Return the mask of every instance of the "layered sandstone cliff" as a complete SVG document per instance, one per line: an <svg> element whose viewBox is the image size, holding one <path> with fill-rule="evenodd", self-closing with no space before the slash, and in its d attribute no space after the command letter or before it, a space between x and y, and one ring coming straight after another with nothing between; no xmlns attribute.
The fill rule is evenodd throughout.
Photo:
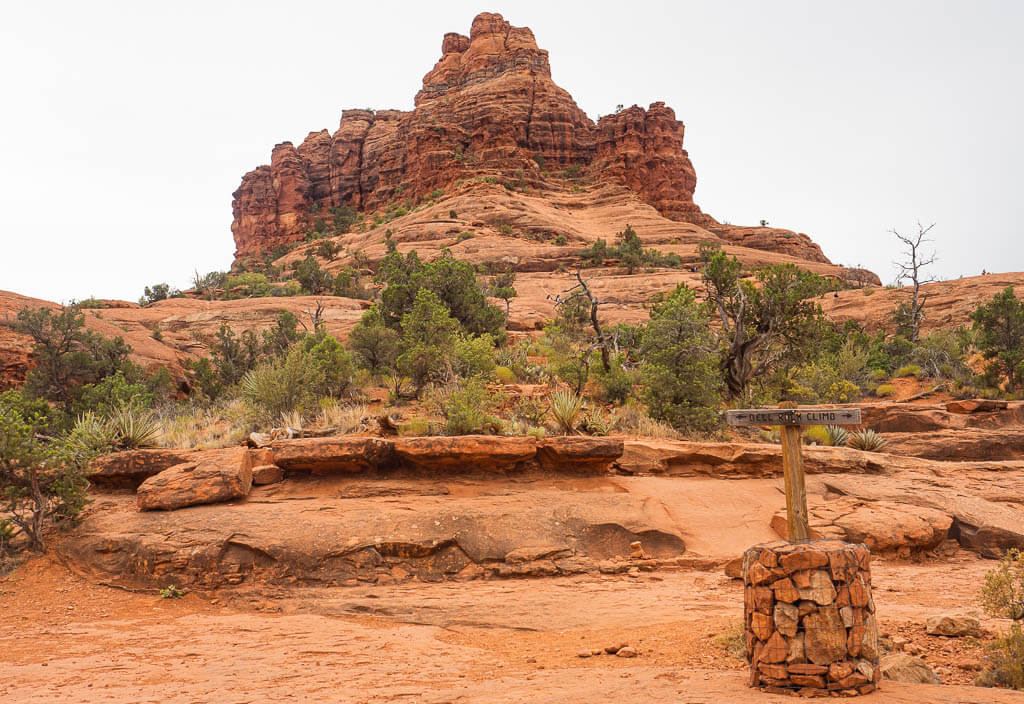
<svg viewBox="0 0 1024 704"><path fill-rule="evenodd" d="M424 77L413 111L344 110L339 127L333 134L325 130L311 133L298 147L287 141L274 147L270 162L245 175L233 201L236 256L240 258L298 241L334 208L345 206L369 213L391 204L419 198L477 175L528 183L537 192L566 190L565 181L553 177L566 171L582 174L591 183L624 186L669 220L699 225L711 238L756 249L785 253L807 261L829 263L809 237L784 230L725 226L703 213L693 200L697 175L683 146L684 128L671 109L658 101L646 109L635 106L601 118L595 125L577 105L569 94L553 82L547 52L539 48L529 28L513 26L497 14L483 13L474 18L469 36L453 33L444 36L440 61Z"/></svg>

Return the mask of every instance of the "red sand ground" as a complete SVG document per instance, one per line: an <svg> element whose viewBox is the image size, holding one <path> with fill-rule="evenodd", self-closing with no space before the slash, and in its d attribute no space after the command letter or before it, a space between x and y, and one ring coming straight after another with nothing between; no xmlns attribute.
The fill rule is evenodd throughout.
<svg viewBox="0 0 1024 704"><path fill-rule="evenodd" d="M189 594L179 601L110 588L76 575L46 557L33 559L0 581L0 701L24 703L101 702L224 703L279 701L356 702L708 702L781 702L790 700L746 688L744 664L726 652L714 636L737 628L742 609L742 586L718 573L687 571L648 574L341 588L251 589ZM925 636L923 622L927 613L973 607L980 578L992 563L961 551L948 560L917 563L876 561L873 572L882 633L910 638L933 667L952 667L945 682L969 682L983 652L981 642ZM952 684L928 686L884 682L881 692L858 699L864 702L1024 702L1024 694ZM637 658L576 657L580 649L630 643L641 652ZM989 619L983 623L993 633L1006 625Z"/></svg>

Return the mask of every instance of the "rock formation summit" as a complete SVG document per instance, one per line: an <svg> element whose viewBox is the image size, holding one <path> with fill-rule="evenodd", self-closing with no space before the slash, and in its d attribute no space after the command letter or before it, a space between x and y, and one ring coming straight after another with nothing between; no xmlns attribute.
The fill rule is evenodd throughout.
<svg viewBox="0 0 1024 704"><path fill-rule="evenodd" d="M469 36L448 32L442 42L442 57L424 77L412 111L344 109L338 130L313 132L297 147L286 141L274 147L270 162L246 174L233 196L233 231L238 259L301 241L330 210L345 206L367 214L401 202L418 202L429 194L480 178L508 186L509 179L534 195L569 190L564 174L578 175L591 185L619 187L638 205L651 205L661 219L689 225L679 232L748 248L785 254L807 262L830 263L808 236L774 228L743 228L719 223L693 203L696 173L683 144L684 128L672 109L657 101L646 109L634 106L600 118L596 124L577 106L570 94L552 80L547 51L539 49L531 29L513 26L497 13L481 13L474 18Z"/></svg>

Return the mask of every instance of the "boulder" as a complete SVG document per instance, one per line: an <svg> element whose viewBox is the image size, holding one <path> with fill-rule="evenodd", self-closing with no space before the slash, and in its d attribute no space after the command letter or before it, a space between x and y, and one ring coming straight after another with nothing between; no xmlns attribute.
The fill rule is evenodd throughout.
<svg viewBox="0 0 1024 704"><path fill-rule="evenodd" d="M283 480L283 471L280 467L271 464L257 465L252 470L252 481L254 485L266 485L276 483Z"/></svg>
<svg viewBox="0 0 1024 704"><path fill-rule="evenodd" d="M562 436L542 440L537 443L537 460L541 468L552 470L577 470L600 471L608 469L615 460L622 456L624 444L621 438L578 436Z"/></svg>
<svg viewBox="0 0 1024 704"><path fill-rule="evenodd" d="M536 438L475 435L445 437L399 437L391 441L397 463L420 469L450 471L454 470L468 473L479 470L510 470L520 463L534 458L537 452Z"/></svg>
<svg viewBox="0 0 1024 704"><path fill-rule="evenodd" d="M360 472L378 469L387 463L391 456L391 447L388 441L372 437L328 437L326 438L309 438L277 441L272 444L274 464L286 471L302 470L320 474Z"/></svg>
<svg viewBox="0 0 1024 704"><path fill-rule="evenodd" d="M924 660L915 656L900 652L892 652L882 657L879 665L884 679L902 682L924 684L941 684L941 680Z"/></svg>
<svg viewBox="0 0 1024 704"><path fill-rule="evenodd" d="M233 448L229 450L207 451L201 453L191 461L175 465L144 481L137 490L137 499L140 510L170 510L193 505L224 502L247 496L252 486L252 471L245 460L245 449Z"/></svg>
<svg viewBox="0 0 1024 704"><path fill-rule="evenodd" d="M928 617L926 621L926 632L931 635L954 637L962 637L966 636L981 637L983 633L979 618L962 614L942 614Z"/></svg>
<svg viewBox="0 0 1024 704"><path fill-rule="evenodd" d="M195 450L160 449L137 449L111 453L97 457L89 465L87 477L93 484L104 486L122 486L136 488L145 480L171 467L188 461L196 455Z"/></svg>

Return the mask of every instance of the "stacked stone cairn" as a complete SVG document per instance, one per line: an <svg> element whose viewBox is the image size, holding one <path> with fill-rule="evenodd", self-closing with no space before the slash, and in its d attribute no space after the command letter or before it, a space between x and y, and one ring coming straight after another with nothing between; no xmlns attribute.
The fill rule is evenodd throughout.
<svg viewBox="0 0 1024 704"><path fill-rule="evenodd" d="M750 664L750 685L770 692L787 693L796 691L805 696L855 695L873 692L880 678L878 633L870 577L870 553L866 545L853 545L834 540L812 540L799 543L781 541L754 546L745 552L743 562L746 651Z"/></svg>

